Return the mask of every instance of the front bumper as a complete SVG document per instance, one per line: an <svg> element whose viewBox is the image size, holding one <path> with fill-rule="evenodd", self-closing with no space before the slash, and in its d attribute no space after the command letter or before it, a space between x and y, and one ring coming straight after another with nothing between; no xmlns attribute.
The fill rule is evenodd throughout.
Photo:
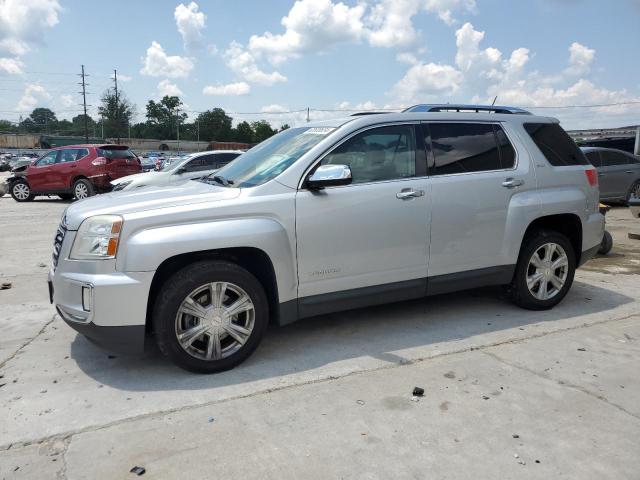
<svg viewBox="0 0 640 480"><path fill-rule="evenodd" d="M68 259L64 251L60 258L56 269L51 269L49 273L50 300L63 320L74 329L94 342L111 350L130 353L144 350L147 303L154 272L88 272L91 268L109 270L103 262L76 261Z"/></svg>

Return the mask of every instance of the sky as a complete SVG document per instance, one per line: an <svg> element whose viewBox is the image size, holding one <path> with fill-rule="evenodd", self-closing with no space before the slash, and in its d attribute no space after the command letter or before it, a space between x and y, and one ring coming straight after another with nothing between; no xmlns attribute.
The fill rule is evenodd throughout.
<svg viewBox="0 0 640 480"><path fill-rule="evenodd" d="M492 103L520 106L539 114L558 117L565 128L604 128L640 124L640 0L362 0L358 1L306 0L201 0L197 2L160 0L111 1L75 0L0 0L0 118L16 121L36 107L50 107L63 119L82 113L79 79L81 65L86 66L89 111L94 115L101 95L112 83L113 69L117 70L119 87L136 106L136 121L143 121L147 100L178 94L192 119L201 111L221 106L237 121L265 118L275 125L305 123L308 107L311 120L339 117L357 110L396 109L419 103Z"/></svg>

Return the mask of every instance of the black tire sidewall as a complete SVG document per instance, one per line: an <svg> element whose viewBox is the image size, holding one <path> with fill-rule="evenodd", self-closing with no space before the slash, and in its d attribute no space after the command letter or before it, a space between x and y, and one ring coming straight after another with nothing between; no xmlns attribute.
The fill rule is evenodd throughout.
<svg viewBox="0 0 640 480"><path fill-rule="evenodd" d="M193 372L202 373L211 373L229 370L244 361L256 349L265 333L269 319L269 309L266 295L260 282L249 272L236 264L226 261L201 261L192 264L173 274L161 288L155 303L153 314L153 325L158 345L161 351L180 367ZM195 358L182 349L178 341L175 332L175 319L178 308L187 295L200 286L216 281L226 281L242 288L249 296L254 304L255 320L253 331L246 343L235 353L229 357L214 361L207 361Z"/></svg>
<svg viewBox="0 0 640 480"><path fill-rule="evenodd" d="M33 200L34 196L31 188L27 181L23 179L19 180L17 180L12 183L11 182L10 190L10 194L15 201L20 202L24 202ZM14 188L19 184L23 184L27 186L29 189L29 196L25 199L19 199L15 196L14 192Z"/></svg>
<svg viewBox="0 0 640 480"><path fill-rule="evenodd" d="M95 190L93 186L89 180L80 178L82 179L80 179L76 180L73 185L73 197L77 199L76 194L76 186L81 183L84 184L87 188L87 198L91 197L91 196L95 195Z"/></svg>
<svg viewBox="0 0 640 480"><path fill-rule="evenodd" d="M613 240L611 234L607 231L605 230L601 244L600 249L599 247L598 253L601 255L605 255L609 253L612 248L613 244Z"/></svg>
<svg viewBox="0 0 640 480"><path fill-rule="evenodd" d="M549 309L561 302L568 292L572 285L575 274L576 266L576 255L573 247L569 239L560 233L549 231L540 231L524 241L512 286L514 301L521 307L532 310L544 310ZM559 245L564 249L568 259L568 271L567 278L563 287L555 296L547 300L540 300L534 297L528 289L526 281L529 262L533 253L545 243L555 243Z"/></svg>
<svg viewBox="0 0 640 480"><path fill-rule="evenodd" d="M627 207L630 200L635 189L640 185L640 181L636 180L631 186L627 194L627 195L624 203Z"/></svg>

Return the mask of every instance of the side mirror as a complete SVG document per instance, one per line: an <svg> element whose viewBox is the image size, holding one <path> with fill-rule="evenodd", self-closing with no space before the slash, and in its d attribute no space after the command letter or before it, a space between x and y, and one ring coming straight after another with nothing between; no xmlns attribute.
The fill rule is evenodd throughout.
<svg viewBox="0 0 640 480"><path fill-rule="evenodd" d="M332 186L342 186L351 184L352 178L350 167L346 165L320 165L311 176L306 180L306 187L312 190L316 190Z"/></svg>

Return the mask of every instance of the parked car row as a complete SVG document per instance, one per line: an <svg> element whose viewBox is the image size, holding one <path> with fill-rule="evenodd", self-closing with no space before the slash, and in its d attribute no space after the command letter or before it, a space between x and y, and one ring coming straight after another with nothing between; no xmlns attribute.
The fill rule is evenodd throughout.
<svg viewBox="0 0 640 480"><path fill-rule="evenodd" d="M158 157L146 157L146 164L125 145L76 145L64 147L54 148L38 159L31 159L27 162L12 169L12 175L8 177L6 189L17 202L31 201L37 195L56 195L64 199L82 199L102 192L124 190L146 186L171 184L208 175L225 165L243 153L242 151L224 150L207 152L163 158L163 167L160 172L155 170Z"/></svg>
<svg viewBox="0 0 640 480"><path fill-rule="evenodd" d="M632 197L640 197L640 157L634 155L624 151L613 149L597 147L582 147L581 149L591 164L597 168L600 187L600 199L605 202L619 202L627 204Z"/></svg>

